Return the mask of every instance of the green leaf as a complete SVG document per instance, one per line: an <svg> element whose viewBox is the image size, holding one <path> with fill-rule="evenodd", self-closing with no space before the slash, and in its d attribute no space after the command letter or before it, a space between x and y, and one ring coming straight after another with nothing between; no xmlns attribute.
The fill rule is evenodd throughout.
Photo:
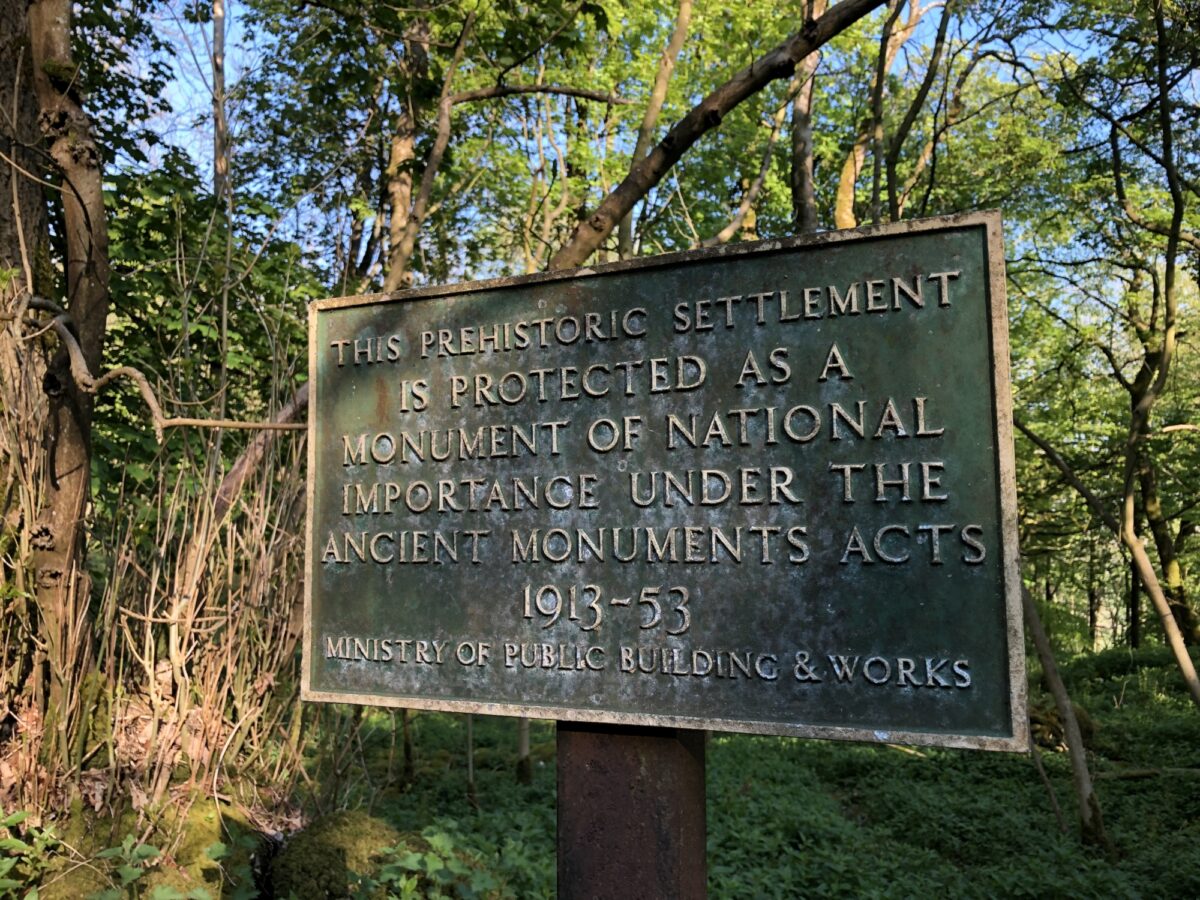
<svg viewBox="0 0 1200 900"><path fill-rule="evenodd" d="M153 846L145 844L141 844L135 848L131 858L137 861L142 861L156 857L160 855L159 849Z"/></svg>
<svg viewBox="0 0 1200 900"><path fill-rule="evenodd" d="M215 861L225 858L228 854L228 846L220 841L216 841L205 849L205 855L210 859Z"/></svg>
<svg viewBox="0 0 1200 900"><path fill-rule="evenodd" d="M142 877L145 873L141 868L127 864L123 864L116 869L116 873L120 878L123 886L128 886Z"/></svg>
<svg viewBox="0 0 1200 900"><path fill-rule="evenodd" d="M30 815L27 811L17 811L0 820L0 826L8 828L24 822Z"/></svg>

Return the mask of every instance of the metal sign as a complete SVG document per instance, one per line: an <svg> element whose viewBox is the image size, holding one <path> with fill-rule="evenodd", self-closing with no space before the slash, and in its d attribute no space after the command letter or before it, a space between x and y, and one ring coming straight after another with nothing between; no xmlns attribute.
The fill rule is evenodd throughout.
<svg viewBox="0 0 1200 900"><path fill-rule="evenodd" d="M666 256L580 270L313 303L310 316L308 572L303 693L305 699L593 721L999 749L1025 749L1026 735L1002 243L998 213L984 213Z"/></svg>

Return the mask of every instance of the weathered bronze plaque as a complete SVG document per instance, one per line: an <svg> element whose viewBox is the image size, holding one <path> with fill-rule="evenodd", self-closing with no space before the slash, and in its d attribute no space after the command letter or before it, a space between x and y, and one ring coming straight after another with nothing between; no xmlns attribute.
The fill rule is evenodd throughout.
<svg viewBox="0 0 1200 900"><path fill-rule="evenodd" d="M685 253L569 272L316 302L311 309L308 574L303 696L307 699L581 720L1001 749L1026 747L1003 258L999 214L984 213L881 228Z"/></svg>

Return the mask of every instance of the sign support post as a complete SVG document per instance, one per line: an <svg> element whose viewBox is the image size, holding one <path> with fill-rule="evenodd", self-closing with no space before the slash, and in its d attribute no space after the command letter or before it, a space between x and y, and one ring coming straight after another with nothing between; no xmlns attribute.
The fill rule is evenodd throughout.
<svg viewBox="0 0 1200 900"><path fill-rule="evenodd" d="M557 770L558 804L557 845L558 896L564 900L639 897L690 899L706 897L705 733L701 731L559 722L557 728Z"/></svg>

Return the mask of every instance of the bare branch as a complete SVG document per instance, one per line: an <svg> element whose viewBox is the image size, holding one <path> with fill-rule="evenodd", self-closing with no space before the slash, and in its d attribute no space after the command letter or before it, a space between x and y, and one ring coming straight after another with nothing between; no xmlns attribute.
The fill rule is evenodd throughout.
<svg viewBox="0 0 1200 900"><path fill-rule="evenodd" d="M757 177L744 193L737 210L729 223L716 234L700 242L701 247L713 247L728 242L741 227L762 190L771 164L774 148L781 128L794 95L802 85L795 85L796 90L792 91L774 116L771 130Z"/></svg>
<svg viewBox="0 0 1200 900"><path fill-rule="evenodd" d="M270 422L253 422L236 420L174 417L166 417L146 375L134 366L122 366L111 369L99 377L93 377L89 370L81 348L72 330L70 317L64 313L58 313L49 324L67 351L73 380L83 393L94 395L119 378L128 378L134 383L148 408L158 443L163 442L165 430L178 427L201 427L240 430L276 431L283 430L304 430L308 425L288 421L297 411L293 409L286 418ZM57 306L41 298L30 303L31 308L43 309ZM308 393L304 391L304 404Z"/></svg>

